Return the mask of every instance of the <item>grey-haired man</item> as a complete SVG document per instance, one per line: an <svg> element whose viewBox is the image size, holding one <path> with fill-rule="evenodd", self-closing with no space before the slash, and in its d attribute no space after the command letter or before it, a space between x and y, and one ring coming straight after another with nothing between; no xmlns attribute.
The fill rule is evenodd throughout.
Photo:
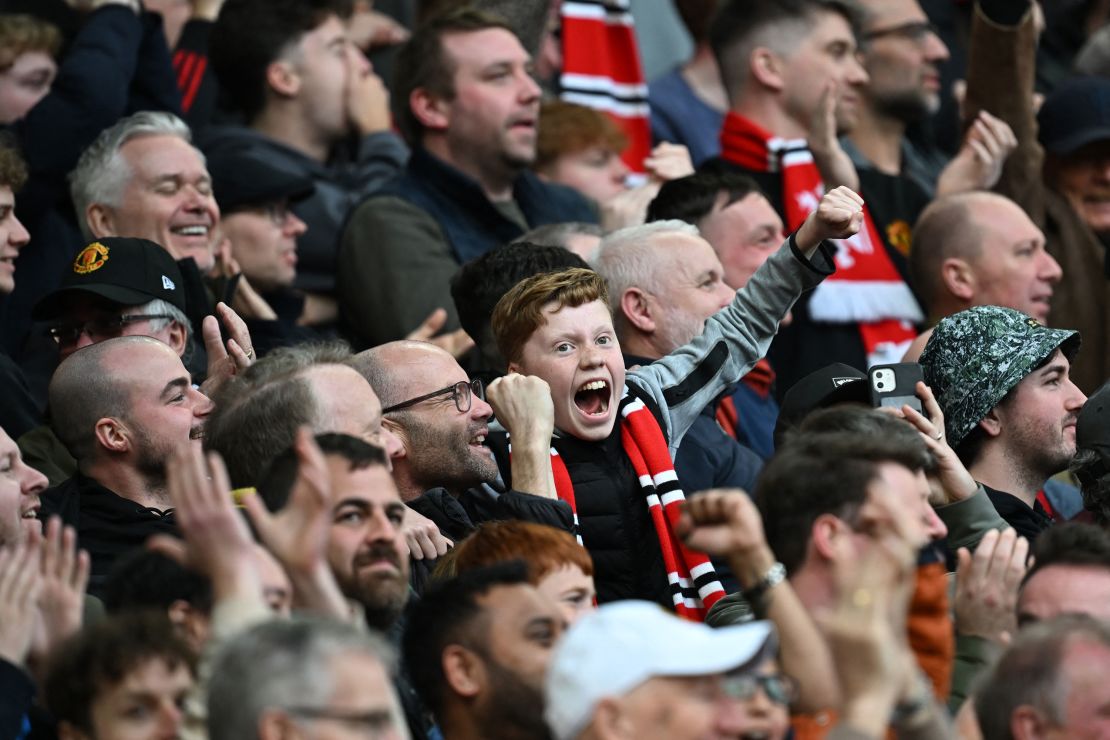
<svg viewBox="0 0 1110 740"><path fill-rule="evenodd" d="M947 439L976 480L983 483L998 513L1022 535L1031 540L1051 524L1054 511L1043 491L1048 478L1066 468L1076 451L1076 422L1087 397L1069 378L1070 363L1078 351L1081 337L1074 331L1048 328L1021 312L996 306L979 306L948 316L937 325L920 358L925 376L944 412Z"/></svg>

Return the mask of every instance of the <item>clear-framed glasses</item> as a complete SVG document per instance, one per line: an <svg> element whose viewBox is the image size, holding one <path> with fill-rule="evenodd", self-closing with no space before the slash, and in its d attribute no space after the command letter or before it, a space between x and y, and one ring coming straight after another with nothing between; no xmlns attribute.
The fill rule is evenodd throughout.
<svg viewBox="0 0 1110 740"><path fill-rule="evenodd" d="M475 379L466 381L460 381L450 386L388 407L383 409L383 414L405 409L434 398L450 394L459 413L465 413L471 410L472 399L475 395L485 401L482 380Z"/></svg>
<svg viewBox="0 0 1110 740"><path fill-rule="evenodd" d="M939 35L936 26L926 21L905 23L887 28L882 28L868 31L863 34L864 39L868 41L890 36L897 36L918 43L923 43L931 35Z"/></svg>
<svg viewBox="0 0 1110 740"><path fill-rule="evenodd" d="M82 333L86 333L95 341L99 341L120 336L125 326L142 321L165 319L174 320L174 316L163 314L127 314L118 316L105 317L82 322L59 324L48 327L47 333L58 344L67 346L77 342Z"/></svg>
<svg viewBox="0 0 1110 740"><path fill-rule="evenodd" d="M784 706L788 705L796 699L797 693L796 685L790 677L783 674L767 674L731 673L724 676L723 687L725 694L731 698L743 701L752 698L755 694L757 688L761 688L766 696L773 702Z"/></svg>
<svg viewBox="0 0 1110 740"><path fill-rule="evenodd" d="M309 720L321 720L339 722L359 731L359 734L374 740L399 737L395 734L396 720L392 711L385 709L351 710L347 709L295 706L284 710L294 716Z"/></svg>

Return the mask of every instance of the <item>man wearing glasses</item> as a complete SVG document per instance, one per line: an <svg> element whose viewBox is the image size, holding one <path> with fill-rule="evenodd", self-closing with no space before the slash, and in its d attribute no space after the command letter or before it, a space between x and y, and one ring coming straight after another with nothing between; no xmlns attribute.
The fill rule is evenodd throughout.
<svg viewBox="0 0 1110 740"><path fill-rule="evenodd" d="M485 390L479 380L470 380L451 354L429 343L405 340L388 343L358 354L352 364L372 385L383 403L383 424L401 440L402 449L393 462L394 477L402 497L411 507L436 522L448 537L457 538L467 535L471 526L490 519L524 519L572 530L573 518L570 507L556 498L550 470L549 451L554 422L549 388L540 378L513 374L496 380ZM511 433L513 490L500 491L499 470L486 440L494 413L499 423Z"/></svg>
<svg viewBox="0 0 1110 740"><path fill-rule="evenodd" d="M159 245L144 239L106 237L86 245L69 265L58 289L42 298L33 310L33 318L46 326L46 332L57 345L59 357L63 361L79 349L113 338L124 336L148 336L163 342L189 366L192 352L192 325L186 313L186 290L184 277L173 257ZM254 351L248 331L240 318L225 305L217 310L233 338L228 342L232 355L220 350L218 332L215 336L215 344L205 341L208 358L208 379L202 387L207 395L225 374L219 368L244 367L254 360ZM76 473L76 463L45 424L28 432L18 439L24 455L56 485Z"/></svg>
<svg viewBox="0 0 1110 740"><path fill-rule="evenodd" d="M842 143L858 169L892 177L906 177L932 196L991 188L998 179L1006 158L1016 145L1016 138L1007 123L983 111L969 128L962 149L946 167L943 158L916 149L905 137L907 127L936 114L941 102L941 78L939 66L949 59L949 52L916 0L858 0L865 13L861 38L862 61L871 81L861 89L857 123Z"/></svg>

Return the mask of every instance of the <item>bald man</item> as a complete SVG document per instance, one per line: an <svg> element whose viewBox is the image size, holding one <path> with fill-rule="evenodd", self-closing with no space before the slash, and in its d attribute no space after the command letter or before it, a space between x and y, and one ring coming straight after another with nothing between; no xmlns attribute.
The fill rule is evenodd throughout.
<svg viewBox="0 0 1110 740"><path fill-rule="evenodd" d="M207 426L206 448L218 451L225 460L232 485L238 487L257 486L273 459L292 445L299 426L309 426L314 433L342 433L357 437L384 450L389 458L395 456L401 447L397 438L382 426L381 402L363 377L346 364L351 358L350 350L340 342L283 347L270 353L234 379L215 396L217 406Z"/></svg>
<svg viewBox="0 0 1110 740"><path fill-rule="evenodd" d="M995 305L1015 309L1046 323L1055 286L1063 276L1060 266L1046 250L1044 236L1019 206L1005 197L986 192L972 192L937 199L923 212L915 227L910 264L912 284L928 308L933 324L945 317L974 306ZM904 361L916 361L931 335L931 328L915 340L904 357Z"/></svg>
<svg viewBox="0 0 1110 740"><path fill-rule="evenodd" d="M60 364L49 385L49 402L55 412L52 422L55 433L77 462L77 474L42 494L41 519L57 514L77 529L78 545L89 551L92 562L90 592L96 593L117 555L144 544L151 534L174 531L172 504L166 488L165 464L174 452L188 445L201 445L204 421L213 406L209 399L192 386L190 375L173 348L151 337L129 336L111 339L77 350Z"/></svg>
<svg viewBox="0 0 1110 740"><path fill-rule="evenodd" d="M437 523L447 536L465 536L469 527L490 519L527 519L571 530L574 524L569 506L557 499L551 477L550 448L554 420L549 388L541 379L514 374L495 380L486 390L478 380L471 380L451 354L427 342L394 341L357 354L351 364L371 383L383 403L384 426L399 438L402 450L394 459L394 477L404 501ZM499 480L498 467L486 442L493 413L499 423L511 433L513 489L504 491Z"/></svg>

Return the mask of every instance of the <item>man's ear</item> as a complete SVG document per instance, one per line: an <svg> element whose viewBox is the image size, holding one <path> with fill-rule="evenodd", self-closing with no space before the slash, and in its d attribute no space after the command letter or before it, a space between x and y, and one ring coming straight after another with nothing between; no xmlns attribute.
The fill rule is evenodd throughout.
<svg viewBox="0 0 1110 740"><path fill-rule="evenodd" d="M593 735L601 740L618 740L631 737L633 730L632 724L625 709L618 698L610 697L604 697L597 704L591 726L594 731Z"/></svg>
<svg viewBox="0 0 1110 740"><path fill-rule="evenodd" d="M782 76L782 59L773 51L766 47L758 47L753 50L749 59L749 71L751 76L765 87L777 92L782 91L785 85Z"/></svg>
<svg viewBox="0 0 1110 740"><path fill-rule="evenodd" d="M97 203L90 203L86 209L86 223L90 231L95 238L99 238L116 235L114 214L111 208L103 204Z"/></svg>
<svg viewBox="0 0 1110 740"><path fill-rule="evenodd" d="M1028 705L1020 705L1012 712L1010 720L1010 728L1012 737L1016 740L1036 740L1046 736L1050 726L1036 709Z"/></svg>
<svg viewBox="0 0 1110 740"><path fill-rule="evenodd" d="M443 671L447 684L454 693L464 698L472 698L481 692L486 682L485 666L477 654L459 645L448 645L444 650L441 658Z"/></svg>
<svg viewBox="0 0 1110 740"><path fill-rule="evenodd" d="M265 76L267 86L278 96L284 98L291 98L297 95L302 87L302 78L289 60L275 60L266 67Z"/></svg>
<svg viewBox="0 0 1110 740"><path fill-rule="evenodd" d="M402 449L395 457L400 458L407 457L407 450L409 443L407 433L401 425L393 419L383 416L382 419L382 425L395 435L402 442Z"/></svg>
<svg viewBox="0 0 1110 740"><path fill-rule="evenodd" d="M179 357L184 355L187 339L187 333L185 327L176 321L170 321L167 328L168 344Z"/></svg>
<svg viewBox="0 0 1110 740"><path fill-rule="evenodd" d="M845 544L843 539L847 533L845 523L833 514L822 514L816 518L811 529L810 543L807 548L807 556L811 549L819 555L822 560L829 561L836 561L841 559Z"/></svg>
<svg viewBox="0 0 1110 740"><path fill-rule="evenodd" d="M526 374L522 367L519 363L515 361L510 361L506 369L507 373L511 373Z"/></svg>
<svg viewBox="0 0 1110 740"><path fill-rule="evenodd" d="M941 267L941 278L948 292L965 302L970 302L974 297L977 287L976 277L971 265L961 258L952 257L943 261Z"/></svg>
<svg viewBox="0 0 1110 740"><path fill-rule="evenodd" d="M416 88L410 93L409 100L410 109L421 125L428 129L438 131L444 130L449 126L450 118L447 109L447 101L431 93L424 88Z"/></svg>
<svg viewBox="0 0 1110 740"><path fill-rule="evenodd" d="M984 429L987 435L991 437L997 437L1001 434L1002 422L997 410L997 406L989 411L985 417L979 422L978 426Z"/></svg>
<svg viewBox="0 0 1110 740"><path fill-rule="evenodd" d="M105 417L98 420L95 425L94 431L98 444L107 451L115 453L125 453L132 448L131 430L120 420L114 417Z"/></svg>
<svg viewBox="0 0 1110 740"><path fill-rule="evenodd" d="M628 324L640 331L647 334L655 333L657 327L650 296L646 291L636 287L630 287L622 294L620 302L620 310Z"/></svg>

